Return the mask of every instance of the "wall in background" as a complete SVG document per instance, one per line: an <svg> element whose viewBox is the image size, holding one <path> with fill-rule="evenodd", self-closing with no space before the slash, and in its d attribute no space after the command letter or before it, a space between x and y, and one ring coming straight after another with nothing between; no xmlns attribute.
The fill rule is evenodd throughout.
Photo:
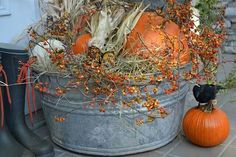
<svg viewBox="0 0 236 157"><path fill-rule="evenodd" d="M28 26L33 23L36 22L39 17L38 14L39 11L37 7L37 3L36 0L0 0L0 42L4 42L9 43L18 35Z"/></svg>
<svg viewBox="0 0 236 157"><path fill-rule="evenodd" d="M227 53L229 53L236 54L236 0L221 0L221 3L220 1L219 6L225 8L225 25L227 29L228 36L223 46L222 45L222 50Z"/></svg>

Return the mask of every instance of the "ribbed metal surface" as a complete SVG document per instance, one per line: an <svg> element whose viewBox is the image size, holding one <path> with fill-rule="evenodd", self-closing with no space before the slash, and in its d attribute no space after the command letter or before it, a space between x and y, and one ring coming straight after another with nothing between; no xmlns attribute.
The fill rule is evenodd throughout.
<svg viewBox="0 0 236 157"><path fill-rule="evenodd" d="M178 91L168 95L163 94L163 90L169 83L162 83L159 88L159 93L157 96L161 104L170 114L164 118L158 118L151 123L146 123L140 126L135 125L135 119L147 118L145 115L147 112L146 108L143 108L138 105L136 111L129 109L120 109L119 104L107 106L105 113L99 111L98 107L89 107L87 102L91 99L83 95L80 91L82 88L68 93L61 99L55 96L55 89L56 87L65 85L71 78L65 78L55 75L45 75L40 78L42 82L46 81L49 82L49 94L43 94L42 96L43 108L47 123L49 127L52 140L57 144L66 149L81 153L103 156L117 156L131 154L155 149L167 144L175 138L179 131L183 114L185 97L189 88L187 83L182 80L180 88ZM64 116L65 120L64 122L59 122L54 118L59 118ZM152 86L149 86L150 93L152 93ZM123 99L130 99L127 97Z"/></svg>

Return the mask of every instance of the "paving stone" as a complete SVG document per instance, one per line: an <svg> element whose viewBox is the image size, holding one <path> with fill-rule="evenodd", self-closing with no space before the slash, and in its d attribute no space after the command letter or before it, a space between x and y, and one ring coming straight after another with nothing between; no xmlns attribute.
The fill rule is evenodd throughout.
<svg viewBox="0 0 236 157"><path fill-rule="evenodd" d="M232 21L230 29L234 30L235 32L236 30L236 18L232 19ZM233 20L234 20L234 21L233 22Z"/></svg>
<svg viewBox="0 0 236 157"><path fill-rule="evenodd" d="M236 41L228 41L223 45L231 47L236 47Z"/></svg>
<svg viewBox="0 0 236 157"><path fill-rule="evenodd" d="M231 27L231 21L227 19L225 19L224 22L224 27L229 28Z"/></svg>
<svg viewBox="0 0 236 157"><path fill-rule="evenodd" d="M167 155L162 157L180 157L175 155L170 154Z"/></svg>
<svg viewBox="0 0 236 157"><path fill-rule="evenodd" d="M236 41L236 35L228 35L226 41L226 42L229 41Z"/></svg>
<svg viewBox="0 0 236 157"><path fill-rule="evenodd" d="M235 157L236 155L236 148L228 147L224 152L221 157Z"/></svg>
<svg viewBox="0 0 236 157"><path fill-rule="evenodd" d="M55 157L57 157L61 156L64 152L60 150L54 149L55 153Z"/></svg>
<svg viewBox="0 0 236 157"><path fill-rule="evenodd" d="M224 78L227 78L228 75L235 66L236 66L235 63L230 62L226 62L228 63L220 64L217 71L217 79L218 81L222 81L226 79ZM222 61L226 60L227 61L233 61L236 57L236 55L232 54L228 54L224 53L223 56L220 57L221 62ZM236 50L236 47L235 48Z"/></svg>
<svg viewBox="0 0 236 157"><path fill-rule="evenodd" d="M65 154L58 156L61 157L93 157L91 156L86 156L78 154L66 153Z"/></svg>
<svg viewBox="0 0 236 157"><path fill-rule="evenodd" d="M235 138L236 135L236 130L235 129L230 129L230 133L226 140L222 143L222 145L229 145L229 144L232 145L231 141L232 142L233 138ZM236 144L236 140L234 140L235 141L235 144ZM231 144L230 143L231 143ZM236 146L236 145L235 146Z"/></svg>
<svg viewBox="0 0 236 157"><path fill-rule="evenodd" d="M162 153L155 151L149 151L151 152L142 153L131 155L123 156L126 157L161 157L164 155Z"/></svg>
<svg viewBox="0 0 236 157"><path fill-rule="evenodd" d="M164 154L156 151L152 151L148 152L142 153L131 155L126 155L121 157L178 157L179 156L173 155L166 155L164 156ZM57 153L56 151L55 157L95 157L93 156L85 155L73 153L64 152L58 151Z"/></svg>
<svg viewBox="0 0 236 157"><path fill-rule="evenodd" d="M236 2L231 2L227 4L231 7L235 7L236 9Z"/></svg>
<svg viewBox="0 0 236 157"><path fill-rule="evenodd" d="M227 30L227 34L234 35L236 35L236 31L231 29L227 29L226 32Z"/></svg>
<svg viewBox="0 0 236 157"><path fill-rule="evenodd" d="M218 106L222 108L224 105L231 103L235 100L236 100L236 89L228 89L228 90L220 92L217 96L217 99L218 103L217 101Z"/></svg>
<svg viewBox="0 0 236 157"><path fill-rule="evenodd" d="M228 17L236 16L235 7L227 7L225 10L225 16Z"/></svg>
<svg viewBox="0 0 236 157"><path fill-rule="evenodd" d="M236 47L228 46L223 46L222 48L225 53L235 53L236 55Z"/></svg>
<svg viewBox="0 0 236 157"><path fill-rule="evenodd" d="M231 127L232 129L236 129L236 103L234 102L230 103L228 103L222 107L222 110L225 111L225 112L227 115L230 121Z"/></svg>
<svg viewBox="0 0 236 157"><path fill-rule="evenodd" d="M74 153L69 151L65 151L65 153L61 156L64 157L95 157L91 155L80 154L78 153Z"/></svg>
<svg viewBox="0 0 236 157"><path fill-rule="evenodd" d="M230 145L230 147L232 147L236 148L236 139L234 139L234 140ZM234 129L230 132L234 131L234 133L236 133L236 129Z"/></svg>
<svg viewBox="0 0 236 157"><path fill-rule="evenodd" d="M171 149L174 149L181 141L182 143L181 139L183 138L182 135L178 135L174 140L165 146L161 147L162 148L157 149L158 152L165 153L169 151L171 151Z"/></svg>
<svg viewBox="0 0 236 157"><path fill-rule="evenodd" d="M183 137L183 142L182 142L171 152L169 153L180 157L217 157L218 154L222 151L224 147L220 145L212 148L207 148L199 147L195 145L194 145L189 142L184 138Z"/></svg>
<svg viewBox="0 0 236 157"><path fill-rule="evenodd" d="M152 151L141 153L130 155L122 156L125 157L162 157L163 155L163 154L154 150L155 151ZM66 153L61 156L64 157L91 157L93 156L85 155L81 154L71 153L66 152ZM59 157L61 157L60 155Z"/></svg>

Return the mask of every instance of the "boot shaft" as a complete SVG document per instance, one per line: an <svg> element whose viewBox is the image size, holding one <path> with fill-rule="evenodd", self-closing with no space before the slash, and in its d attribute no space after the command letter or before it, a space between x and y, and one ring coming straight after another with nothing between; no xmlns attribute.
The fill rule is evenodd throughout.
<svg viewBox="0 0 236 157"><path fill-rule="evenodd" d="M5 109L4 104L0 104L0 133L2 135L1 133L4 132L5 128L4 126L5 122ZM5 87L1 86L0 87L0 101L4 101L3 100L4 92L3 88ZM4 82L4 80L1 73L0 74L0 81L3 82ZM1 65L1 58L0 60L0 67ZM0 141L2 138L2 136L0 136ZM0 55L1 57L1 53ZM0 102L2 103L4 102Z"/></svg>
<svg viewBox="0 0 236 157"><path fill-rule="evenodd" d="M0 46L0 52L2 53L2 64L8 77L8 83L14 86L9 87L12 103L10 108L8 103L6 99L6 92L4 92L4 103L6 118L6 124L12 134L19 142L38 156L53 157L54 155L54 150L52 145L47 141L41 139L30 130L25 123L25 116L24 111L26 90L27 94L29 113L32 120L33 120L32 116L32 112L30 112L29 96L29 85L27 80L28 74L28 69L30 65L34 61L29 60L27 52L12 45L6 45ZM20 82L27 84L20 84L22 85L16 84ZM22 66L20 72L19 70L19 66ZM24 63L23 65L19 63L20 61ZM0 135L0 141L1 139L1 133ZM3 49L1 47L5 46ZM20 77L17 76L20 75Z"/></svg>
<svg viewBox="0 0 236 157"><path fill-rule="evenodd" d="M25 90L26 86L25 84L19 85L17 85L17 80L19 73L20 61L25 63L28 59L28 53L22 48L9 44L0 44L0 49L2 64L7 76L8 82L11 86L9 87L11 99L12 100L11 109L7 98L7 97L5 89L3 90L5 91L3 97L4 99L5 117L9 128L14 127L18 125L22 125L22 123L25 123L24 119L25 113L24 115L25 97Z"/></svg>
<svg viewBox="0 0 236 157"><path fill-rule="evenodd" d="M4 90L5 88L7 99L10 106L12 102L11 101L10 93L9 88L7 85L8 85L8 81L7 76L1 63L1 53L0 55L0 79L1 83L0 90L0 125L1 123L0 128L1 131L4 130L5 126L4 128L5 120L5 112L4 99L5 93L4 95Z"/></svg>

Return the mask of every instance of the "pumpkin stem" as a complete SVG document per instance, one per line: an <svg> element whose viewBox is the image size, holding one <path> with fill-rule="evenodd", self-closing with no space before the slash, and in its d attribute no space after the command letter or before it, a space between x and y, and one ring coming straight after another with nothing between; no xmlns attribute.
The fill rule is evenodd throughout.
<svg viewBox="0 0 236 157"><path fill-rule="evenodd" d="M205 106L203 110L205 112L212 112L214 110L214 106L217 104L217 100L215 99L211 100L205 105Z"/></svg>

